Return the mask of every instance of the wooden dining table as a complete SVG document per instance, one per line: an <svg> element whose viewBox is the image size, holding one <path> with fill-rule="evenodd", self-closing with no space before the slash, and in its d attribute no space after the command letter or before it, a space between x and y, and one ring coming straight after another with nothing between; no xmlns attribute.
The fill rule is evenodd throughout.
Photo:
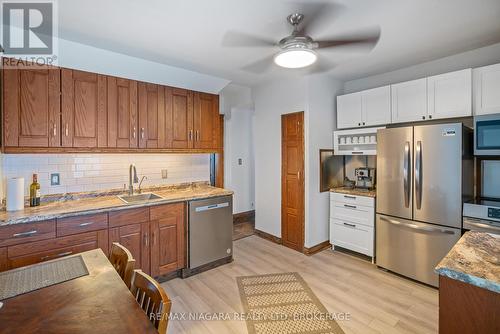
<svg viewBox="0 0 500 334"><path fill-rule="evenodd" d="M158 333L136 301L101 249L96 249L71 256L81 255L90 274L84 276L27 293L3 300L3 305L0 309L0 333L109 333Z"/></svg>

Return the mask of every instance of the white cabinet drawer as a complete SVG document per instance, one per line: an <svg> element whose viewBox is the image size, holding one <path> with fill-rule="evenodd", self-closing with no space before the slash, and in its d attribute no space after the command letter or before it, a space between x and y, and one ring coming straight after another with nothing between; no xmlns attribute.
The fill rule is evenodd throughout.
<svg viewBox="0 0 500 334"><path fill-rule="evenodd" d="M370 227L374 226L374 207L368 207L337 202L331 202L330 209L330 217L339 219L358 224L361 224Z"/></svg>
<svg viewBox="0 0 500 334"><path fill-rule="evenodd" d="M372 257L374 248L374 230L373 228L336 219L330 219L330 242L335 246L337 246L352 250Z"/></svg>
<svg viewBox="0 0 500 334"><path fill-rule="evenodd" d="M331 201L340 202L348 204L365 206L368 207L373 207L375 206L375 202L374 198L365 196L359 196L347 194L331 192L330 197Z"/></svg>

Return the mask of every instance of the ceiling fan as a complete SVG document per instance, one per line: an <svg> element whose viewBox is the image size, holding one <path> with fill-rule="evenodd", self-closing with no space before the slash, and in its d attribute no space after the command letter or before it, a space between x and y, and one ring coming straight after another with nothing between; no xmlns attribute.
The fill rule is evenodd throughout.
<svg viewBox="0 0 500 334"><path fill-rule="evenodd" d="M306 15L299 12L295 12L287 16L287 21L293 28L291 35L285 37L277 42L273 39L261 37L234 31L228 31L225 35L223 41L223 46L236 47L273 47L277 48L277 52L273 56L268 57L246 66L242 69L252 72L260 73L265 71L273 62L280 67L297 69L307 67L317 62L319 50L330 49L337 47L367 47L371 50L377 43L380 37L380 28L373 28L338 38L333 38L325 40L315 40L307 34L309 29L320 16L325 16L332 12L331 3L317 5L310 15ZM317 70L322 71L329 69L333 66L329 64L326 66L315 66ZM326 58L321 61L327 63Z"/></svg>

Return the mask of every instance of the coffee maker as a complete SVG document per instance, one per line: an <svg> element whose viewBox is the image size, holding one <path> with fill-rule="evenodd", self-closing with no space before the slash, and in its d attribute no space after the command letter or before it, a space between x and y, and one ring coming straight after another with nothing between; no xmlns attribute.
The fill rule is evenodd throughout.
<svg viewBox="0 0 500 334"><path fill-rule="evenodd" d="M355 187L359 188L370 189L374 189L375 187L375 168L371 168L365 167L363 168L356 168L355 171L355 175L356 179L355 183Z"/></svg>

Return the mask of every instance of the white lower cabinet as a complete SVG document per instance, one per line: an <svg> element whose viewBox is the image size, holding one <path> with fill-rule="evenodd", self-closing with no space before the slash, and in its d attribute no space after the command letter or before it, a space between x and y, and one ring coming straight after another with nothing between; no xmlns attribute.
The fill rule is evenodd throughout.
<svg viewBox="0 0 500 334"><path fill-rule="evenodd" d="M330 196L330 243L334 246L345 248L374 258L374 231L375 209L375 199L371 197L339 194L332 192Z"/></svg>

